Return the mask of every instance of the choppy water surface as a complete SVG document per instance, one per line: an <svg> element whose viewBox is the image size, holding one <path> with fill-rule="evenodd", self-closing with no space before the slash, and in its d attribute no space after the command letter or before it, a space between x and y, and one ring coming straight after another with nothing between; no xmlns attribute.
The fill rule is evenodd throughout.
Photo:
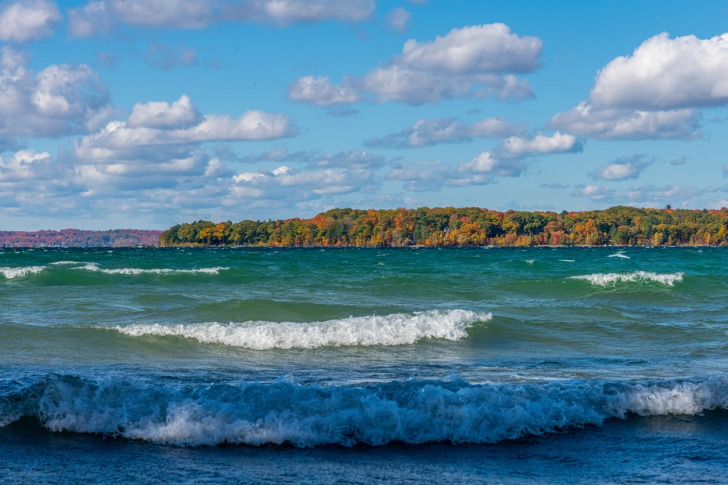
<svg viewBox="0 0 728 485"><path fill-rule="evenodd" d="M491 481L676 481L723 478L728 470L728 315L728 250L717 248L644 249L585 248L485 249L379 249L4 250L0 256L0 454L10 457L0 465L0 477L14 481L57 481L62 470L66 481L227 480L336 482L345 471L351 483L406 480ZM67 468L69 443L85 452L88 462ZM127 457L110 471L109 455ZM172 469L154 467L154 460L171 460Z"/></svg>

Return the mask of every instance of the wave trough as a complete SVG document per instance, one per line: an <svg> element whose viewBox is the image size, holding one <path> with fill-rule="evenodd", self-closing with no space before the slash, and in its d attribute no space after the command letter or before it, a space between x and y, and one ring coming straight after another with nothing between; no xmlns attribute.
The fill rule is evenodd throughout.
<svg viewBox="0 0 728 485"><path fill-rule="evenodd" d="M148 335L167 336L179 336L194 339L202 343L222 344L256 350L285 349L307 349L330 346L369 346L378 345L391 346L412 344L425 338L436 338L456 341L466 337L468 328L476 323L491 320L492 314L461 310L434 310L404 314L394 314L378 316L353 317L317 322L278 322L255 321L223 324L215 322L196 324L163 325L159 324L135 324L111 327L124 334L136 337Z"/></svg>

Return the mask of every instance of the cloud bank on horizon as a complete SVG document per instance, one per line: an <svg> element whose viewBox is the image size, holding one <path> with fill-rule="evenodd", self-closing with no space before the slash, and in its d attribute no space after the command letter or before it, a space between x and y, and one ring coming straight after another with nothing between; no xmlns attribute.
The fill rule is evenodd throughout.
<svg viewBox="0 0 728 485"><path fill-rule="evenodd" d="M162 227L198 219L229 220L304 217L335 207L380 208L431 206L478 206L501 210L587 210L620 204L657 207L716 208L728 205L728 116L728 33L723 31L728 15L723 1L706 0L699 9L675 0L632 3L622 1L584 2L459 3L457 10L445 1L302 0L0 0L0 220L4 229Z"/></svg>

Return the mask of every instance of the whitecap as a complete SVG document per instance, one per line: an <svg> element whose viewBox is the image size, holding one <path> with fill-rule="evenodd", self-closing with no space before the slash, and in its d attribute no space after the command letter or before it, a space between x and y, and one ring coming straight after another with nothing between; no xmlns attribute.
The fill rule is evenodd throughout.
<svg viewBox="0 0 728 485"><path fill-rule="evenodd" d="M412 344L425 338L436 338L454 341L467 337L467 329L478 322L487 321L492 318L492 314L461 310L435 310L404 314L396 314L355 317L314 322L279 322L253 321L226 324L214 322L195 324L162 325L158 324L135 324L111 327L120 332L135 337L147 335L178 336L194 339L203 343L213 343L258 350L281 349L309 349L330 346L369 346L378 345L391 346Z"/></svg>
<svg viewBox="0 0 728 485"><path fill-rule="evenodd" d="M30 274L34 274L39 273L46 268L43 266L28 266L26 267L0 267L0 273L7 279L12 279L24 277Z"/></svg>
<svg viewBox="0 0 728 485"><path fill-rule="evenodd" d="M572 276L571 279L588 280L592 285L603 286L613 285L617 283L652 282L659 283L668 286L674 286L675 283L683 280L683 272L671 273L659 273L640 271L627 273L599 273L587 275Z"/></svg>
<svg viewBox="0 0 728 485"><path fill-rule="evenodd" d="M607 257L611 258L630 259L632 259L630 257L623 252L621 251L620 251Z"/></svg>
<svg viewBox="0 0 728 485"><path fill-rule="evenodd" d="M146 274L205 274L216 275L223 271L231 269L227 267L218 267L191 269L181 269L153 268L149 269L139 268L128 268L106 269L101 268L97 263L88 263L76 269L85 270L107 274L137 275Z"/></svg>

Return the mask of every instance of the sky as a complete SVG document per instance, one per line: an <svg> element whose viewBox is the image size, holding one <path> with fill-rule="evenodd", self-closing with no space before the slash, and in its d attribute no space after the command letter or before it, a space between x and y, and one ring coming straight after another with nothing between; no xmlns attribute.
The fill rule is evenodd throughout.
<svg viewBox="0 0 728 485"><path fill-rule="evenodd" d="M229 221L306 218L332 208L482 207L497 210L589 210L621 205L699 209L728 207L728 0L639 0L563 1L517 0L0 0L0 230L160 228L197 220Z"/></svg>

